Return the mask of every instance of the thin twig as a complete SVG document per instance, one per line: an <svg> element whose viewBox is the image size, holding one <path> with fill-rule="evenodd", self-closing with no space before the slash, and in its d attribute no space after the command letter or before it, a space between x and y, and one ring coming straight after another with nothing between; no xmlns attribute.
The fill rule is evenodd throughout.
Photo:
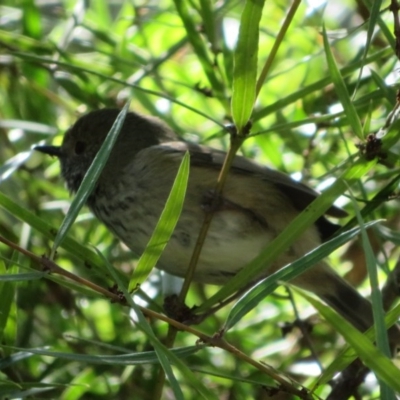
<svg viewBox="0 0 400 400"><path fill-rule="evenodd" d="M207 235L214 213L214 207L211 206L205 214L204 218L189 265L187 270L182 288L178 297L179 303L184 303L188 291L193 278L203 245ZM229 172L230 167L238 149L239 149L245 138L244 136L238 136L233 134L231 137L231 145L223 164L217 182L214 193L214 202L217 202L221 195ZM157 380L157 384L152 395L153 399L157 400L162 398L162 393L165 382L165 374L162 368L160 367ZM176 340L177 330L170 324L165 342L166 347L171 348Z"/></svg>
<svg viewBox="0 0 400 400"><path fill-rule="evenodd" d="M216 208L210 207L208 211L205 213L203 223L199 233L193 253L187 270L182 288L178 297L179 301L183 304L192 281L201 252L204 243ZM231 134L231 144L218 178L214 193L214 203L216 205L222 194L232 162L238 150L243 143L249 132L250 124L244 127L243 132L235 132ZM293 18L300 3L300 0L295 0L291 7L274 44L274 45L257 82L256 89L256 98L259 93L281 43ZM154 399L160 399L162 394L162 388L164 384L165 376L164 372L160 371L158 378L158 383L154 395ZM166 343L167 347L171 347L175 340L177 333L174 328L170 327L167 334Z"/></svg>
<svg viewBox="0 0 400 400"><path fill-rule="evenodd" d="M124 297L114 291L104 288L74 274L60 267L53 261L44 256L40 257L10 241L0 235L0 241L15 250L27 256L41 266L40 270L45 270L51 277L51 274L56 274L87 287L98 293L103 295L108 298L113 302L123 305L127 305ZM200 339L205 341L209 340L209 336L191 327L157 312L144 307L139 307L140 309L146 316L163 321L173 326L177 329L191 333Z"/></svg>
<svg viewBox="0 0 400 400"><path fill-rule="evenodd" d="M311 353L311 354L315 361L318 365L321 371L325 370L324 369L321 363L316 350L304 322L300 317L292 292L289 287L286 287L286 291L287 291L290 302L294 311L296 324L300 330Z"/></svg>
<svg viewBox="0 0 400 400"><path fill-rule="evenodd" d="M172 326L177 330L185 331L198 337L198 344L203 343L213 347L217 347L223 349L258 369L259 371L268 375L282 386L282 390L305 399L311 398L307 389L303 387L298 383L281 374L278 374L272 367L254 360L235 347L231 345L219 334L212 336L207 335L196 329L149 309L140 306L140 310L148 317L154 318L165 322ZM109 298L114 301L126 306L126 302L123 296L106 289L63 269L53 261L45 257L40 257L10 241L0 235L0 242L21 253L32 259L50 274L56 274L62 276L89 288Z"/></svg>
<svg viewBox="0 0 400 400"><path fill-rule="evenodd" d="M289 27L300 4L302 0L295 0L291 6L287 15L276 38L276 39L262 70L258 79L256 87L256 97L258 97L259 92L260 92L266 78L274 60L278 50Z"/></svg>
<svg viewBox="0 0 400 400"><path fill-rule="evenodd" d="M197 240L185 277L184 283L179 295L179 300L183 303L186 296L193 278L200 254L210 226L215 210L212 203L205 214L202 226L199 233ZM233 134L231 137L231 145L225 159L219 175L213 195L214 196L213 201L215 205L221 196L225 184L228 176L229 170L236 153L242 144L245 138L244 136L240 136Z"/></svg>

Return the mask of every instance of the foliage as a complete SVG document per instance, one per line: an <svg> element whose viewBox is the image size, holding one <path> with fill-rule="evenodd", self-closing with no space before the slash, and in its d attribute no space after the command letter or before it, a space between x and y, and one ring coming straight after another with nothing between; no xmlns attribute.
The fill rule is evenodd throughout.
<svg viewBox="0 0 400 400"><path fill-rule="evenodd" d="M303 386L316 398L326 398L334 365L341 369L358 354L381 380L361 388L366 397L392 398L391 387L396 389L394 365L378 350L356 346L360 334L312 299L283 285L270 295L284 274L256 291L225 307L196 326L179 332L171 351L162 344L169 325L160 318L162 300L160 274L155 271L125 307L111 288L126 289L137 259L83 208L74 224L59 236L55 262L77 280L43 270L39 256L51 254L55 237L69 209L71 199L60 179L58 162L31 150L35 143L59 144L63 133L82 112L107 106L122 107L130 100L130 109L162 118L185 139L228 150L231 143L225 125L236 123L241 153L325 191L309 212L301 215L257 263L262 266L285 247L335 201L349 213L341 236L285 272L289 274L312 265L313 257L330 255L331 264L357 286L367 275L364 248L371 268L379 265L379 277L383 282L398 258L398 218L396 192L399 173L397 123L390 123L378 151L371 155L365 145L368 133L380 130L396 104L396 63L393 18L386 3L365 1L299 2L271 1L145 0L33 2L5 0L0 7L0 235L37 256L33 258L1 243L0 276L0 397L12 398L109 399L154 399L160 362L167 375L163 398L265 399L277 387L306 398ZM234 292L254 274L250 268L222 289L193 284L185 301L205 311ZM354 241L355 226L384 218L362 234L362 242ZM343 331L355 350L348 350L339 332ZM311 302L329 322L319 318ZM334 252L338 246L352 239L351 243ZM223 340L216 334L225 328ZM368 295L366 282L360 290Z"/></svg>

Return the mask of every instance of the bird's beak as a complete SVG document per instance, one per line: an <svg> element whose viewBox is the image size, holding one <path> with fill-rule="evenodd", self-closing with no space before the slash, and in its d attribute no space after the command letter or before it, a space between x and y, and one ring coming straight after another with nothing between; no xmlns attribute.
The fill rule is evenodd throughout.
<svg viewBox="0 0 400 400"><path fill-rule="evenodd" d="M43 146L36 146L35 145L34 150L36 150L49 155L58 157L62 156L61 146L53 146L45 145Z"/></svg>

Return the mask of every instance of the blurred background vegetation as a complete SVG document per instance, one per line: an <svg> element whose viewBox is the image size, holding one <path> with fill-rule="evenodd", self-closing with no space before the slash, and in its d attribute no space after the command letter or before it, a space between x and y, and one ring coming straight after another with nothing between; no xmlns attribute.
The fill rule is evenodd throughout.
<svg viewBox="0 0 400 400"><path fill-rule="evenodd" d="M0 6L0 235L39 256L51 254L52 240L67 211L71 199L59 175L58 162L30 150L38 143L59 144L66 129L83 113L106 106L121 107L130 99L132 110L161 117L185 139L227 150L230 141L221 126L232 122L231 105L234 53L245 1L176 0L16 1L3 0ZM396 102L398 66L394 50L393 15L388 8L390 2L350 1L305 1L299 6L282 41L276 38L292 5L280 0L265 2L259 30L258 66L260 71L277 42L280 46L254 106L251 135L240 150L243 154L320 189L327 188L352 160L364 138L354 132L354 115L344 112L327 60L322 31L325 25L331 51L366 135L381 128ZM0 398L66 399L152 399L159 374L152 341L135 323L128 309L83 286L53 275L44 277L35 261L0 243L0 335L2 346L0 362ZM308 302L282 288L261 302L226 334L227 341L252 359L265 363L309 388L346 345L335 329L318 315ZM268 388L276 386L272 378L230 352L209 346L193 351L197 336L180 331L174 346L189 350L181 360L193 372L171 363L184 398L250 399L293 398L288 393L272 393ZM59 247L55 260L60 266L107 289L115 284L94 248L128 277L135 264L133 256L84 208L67 236L75 240ZM399 219L396 185L364 219L385 219L370 231L370 244L375 254L382 282L398 260ZM387 157L370 167L351 189L361 209L399 174L397 132L395 128L383 142ZM363 249L356 240L330 255L330 263L365 295L369 294ZM160 280L157 271L144 286L147 298L137 296L137 302L161 312ZM222 327L231 306L226 307L195 328L211 336ZM191 306L201 304L218 288L193 285L186 302ZM372 373L359 391L366 399L379 397L379 384ZM167 332L167 324L154 318L147 319L155 336L161 341ZM356 213L348 196L341 196L337 202L349 212L349 221ZM162 399L180 398L179 390L168 381ZM313 394L325 399L331 388L324 382ZM298 329L299 317L311 331ZM127 355L127 361L114 356Z"/></svg>

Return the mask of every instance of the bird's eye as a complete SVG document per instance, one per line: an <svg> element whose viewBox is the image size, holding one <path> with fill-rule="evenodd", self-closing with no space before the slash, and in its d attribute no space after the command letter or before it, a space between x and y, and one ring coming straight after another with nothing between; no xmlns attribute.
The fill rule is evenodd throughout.
<svg viewBox="0 0 400 400"><path fill-rule="evenodd" d="M77 141L75 145L75 153L78 155L82 154L85 151L86 145L85 143L81 141Z"/></svg>

